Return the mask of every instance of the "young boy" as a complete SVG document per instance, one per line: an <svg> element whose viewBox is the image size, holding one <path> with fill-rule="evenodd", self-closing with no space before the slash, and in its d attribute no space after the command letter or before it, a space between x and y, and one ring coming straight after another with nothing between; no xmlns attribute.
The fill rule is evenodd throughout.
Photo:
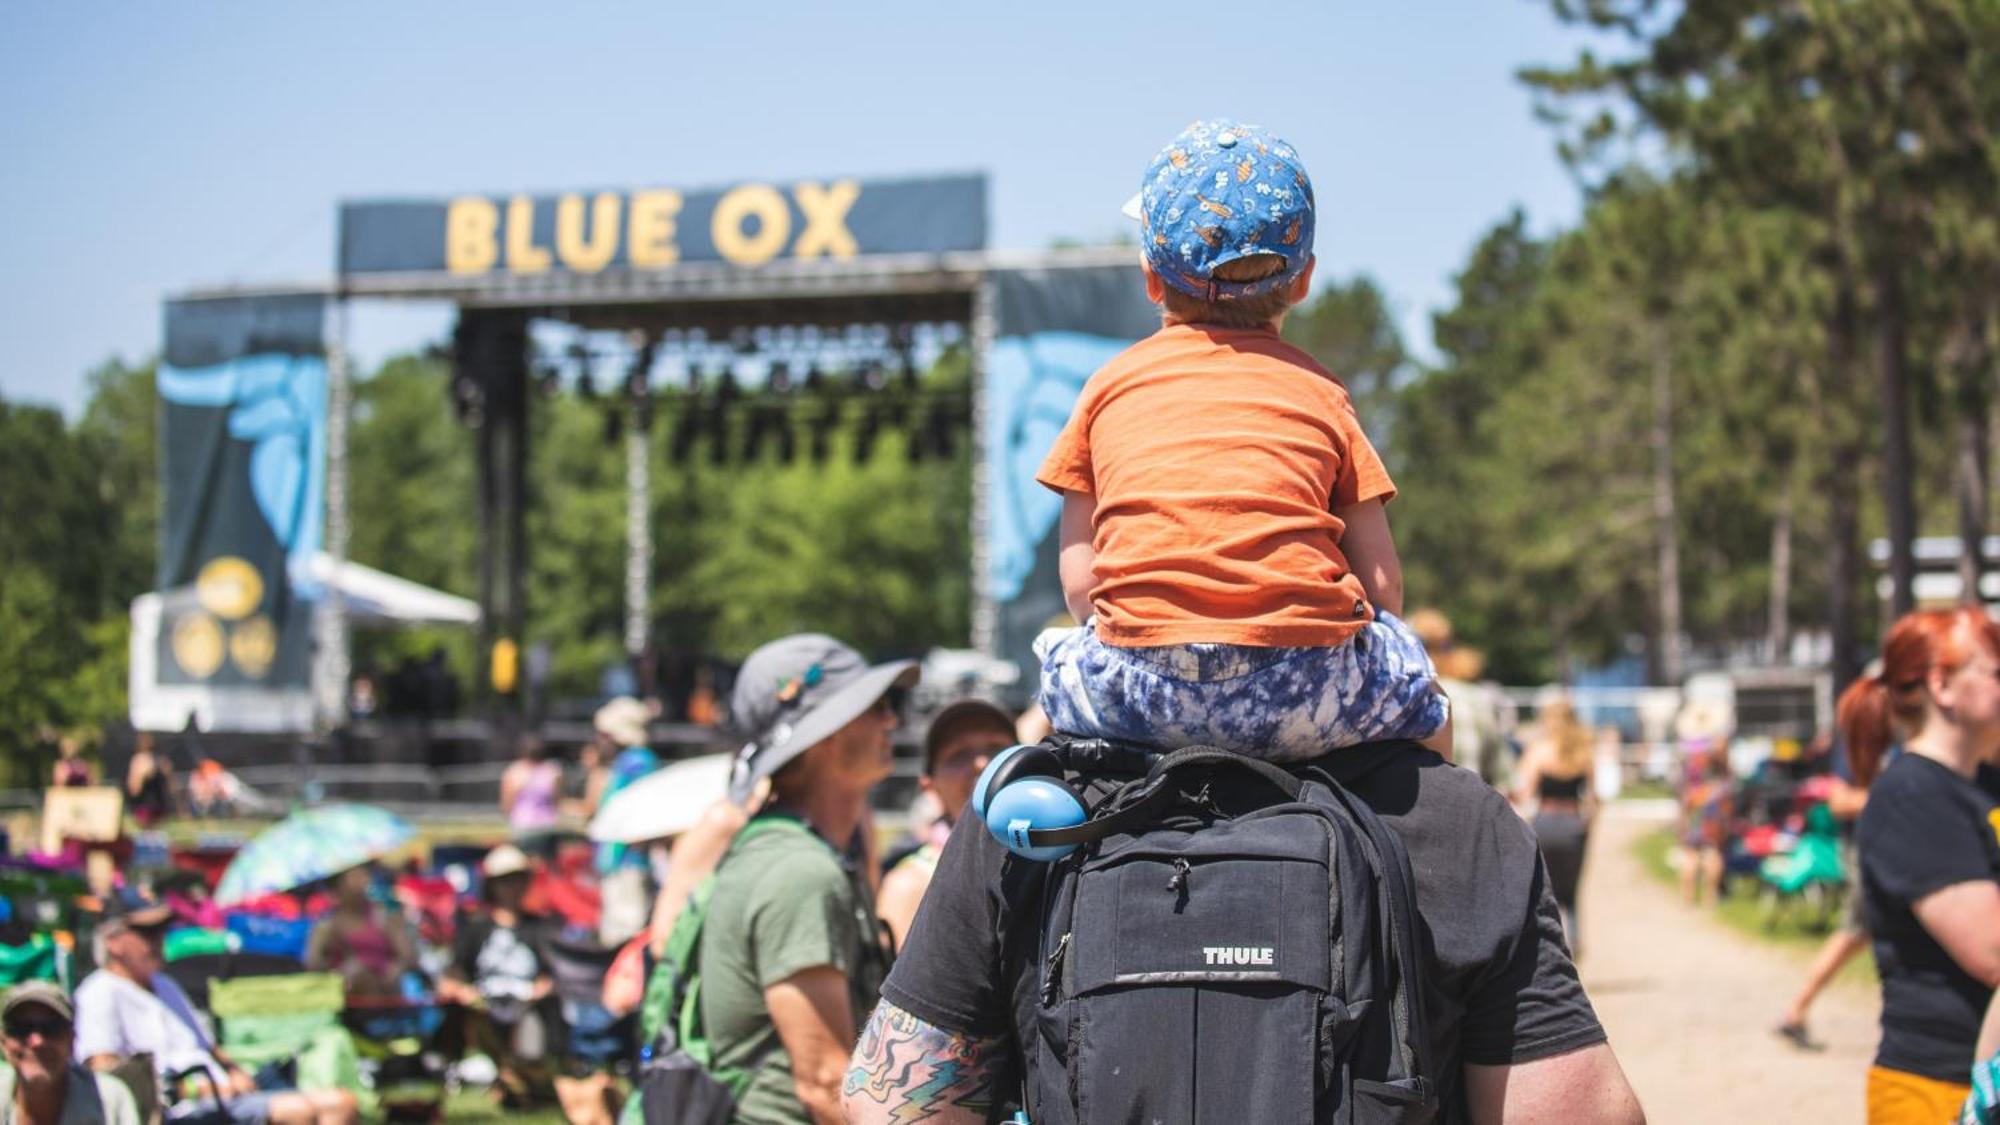
<svg viewBox="0 0 2000 1125"><path fill-rule="evenodd" d="M1308 292L1313 264L1313 189L1294 150L1261 128L1219 120L1195 123L1160 152L1128 212L1142 221L1143 267L1148 296L1164 306L1163 327L1094 373L1037 478L1063 494L1060 570L1068 605L1083 627L1046 632L1036 643L1043 674L1040 702L1057 731L1163 745L1209 744L1271 760L1299 760L1367 740L1439 736L1449 712L1422 644L1401 621L1401 567L1382 505L1396 492L1340 383L1308 355L1279 338L1281 319Z"/></svg>

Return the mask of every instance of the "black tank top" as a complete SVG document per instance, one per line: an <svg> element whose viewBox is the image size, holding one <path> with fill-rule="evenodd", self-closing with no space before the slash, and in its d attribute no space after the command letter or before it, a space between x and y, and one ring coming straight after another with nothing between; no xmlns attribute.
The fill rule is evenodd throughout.
<svg viewBox="0 0 2000 1125"><path fill-rule="evenodd" d="M1575 801L1580 800L1586 776L1581 774L1566 778L1559 778L1544 774L1538 778L1537 795L1541 800L1560 800Z"/></svg>

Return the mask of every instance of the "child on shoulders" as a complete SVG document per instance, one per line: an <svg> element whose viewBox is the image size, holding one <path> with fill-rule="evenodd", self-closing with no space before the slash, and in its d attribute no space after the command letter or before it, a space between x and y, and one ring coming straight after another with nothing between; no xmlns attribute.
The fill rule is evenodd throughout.
<svg viewBox="0 0 2000 1125"><path fill-rule="evenodd" d="M1401 622L1402 570L1384 508L1396 491L1338 379L1278 334L1285 313L1307 296L1314 262L1312 188L1294 149L1260 128L1217 120L1191 125L1156 157L1129 212L1141 220L1146 292L1164 308L1163 327L1093 375L1037 478L1063 494L1060 570L1068 605L1082 627L1047 632L1036 642L1043 678L1039 701L1058 731L1162 745L1208 744L1271 760L1300 760L1357 743L1398 737L1443 744L1449 710L1421 641Z"/></svg>

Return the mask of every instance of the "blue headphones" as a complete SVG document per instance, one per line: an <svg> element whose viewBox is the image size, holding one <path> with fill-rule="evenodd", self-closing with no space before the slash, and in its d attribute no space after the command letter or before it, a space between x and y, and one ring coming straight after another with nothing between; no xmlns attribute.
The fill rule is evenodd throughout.
<svg viewBox="0 0 2000 1125"><path fill-rule="evenodd" d="M1056 754L1044 744L1012 746L992 758L979 777L969 804L994 838L1014 854L1030 860L1053 861L1070 853L1083 839L1061 831L1083 825L1090 817L1081 797L1064 780L1064 769Z"/></svg>
<svg viewBox="0 0 2000 1125"><path fill-rule="evenodd" d="M1127 787L1093 813L1079 793L1066 782L1063 758L1047 743L1012 746L992 758L977 781L969 805L995 839L1017 857L1045 862L1061 859L1082 844L1146 825L1178 800L1181 792L1172 775L1186 767L1244 769L1272 783L1290 800L1299 800L1304 790L1302 780L1275 765L1208 746L1185 747L1154 758L1141 781Z"/></svg>

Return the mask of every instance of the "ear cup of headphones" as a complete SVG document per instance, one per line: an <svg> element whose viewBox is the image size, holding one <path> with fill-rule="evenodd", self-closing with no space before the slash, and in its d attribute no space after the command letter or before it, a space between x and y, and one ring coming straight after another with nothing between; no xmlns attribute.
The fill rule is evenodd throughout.
<svg viewBox="0 0 2000 1125"><path fill-rule="evenodd" d="M1051 751L1039 744L1010 746L992 758L977 780L970 799L970 806L974 814L984 819L990 797L1018 778L1041 776L1060 779L1063 774L1061 763Z"/></svg>
<svg viewBox="0 0 2000 1125"><path fill-rule="evenodd" d="M1027 837L1030 830L1072 827L1087 819L1088 813L1079 797L1063 782L1043 776L1026 776L991 791L982 820L990 834L1011 852L1027 859L1045 862L1057 860L1075 849L1075 844L1033 846Z"/></svg>

